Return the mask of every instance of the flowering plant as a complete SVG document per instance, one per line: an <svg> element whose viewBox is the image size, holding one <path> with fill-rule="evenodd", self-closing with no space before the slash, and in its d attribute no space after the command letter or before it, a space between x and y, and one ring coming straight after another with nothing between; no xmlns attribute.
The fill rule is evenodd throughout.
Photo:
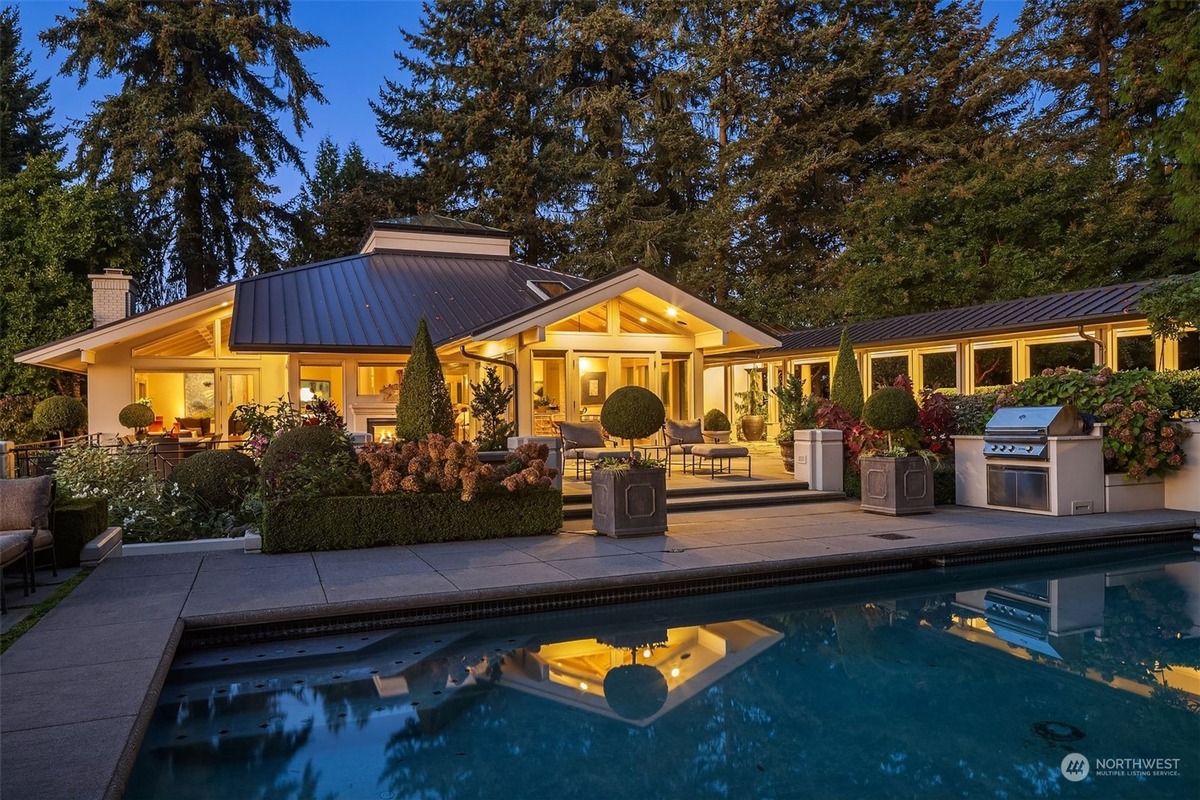
<svg viewBox="0 0 1200 800"><path fill-rule="evenodd" d="M1121 472L1138 481L1150 476L1162 476L1183 466L1186 457L1179 444L1191 434L1189 430L1167 419L1163 409L1170 407L1170 396L1166 383L1159 374L1149 370L1131 370L1116 372L1107 367L1083 371L1060 367L1029 378L1021 384L1010 386L1000 392L997 401L999 406L1072 404L1081 412L1095 415L1104 426L1103 453L1107 472Z"/></svg>

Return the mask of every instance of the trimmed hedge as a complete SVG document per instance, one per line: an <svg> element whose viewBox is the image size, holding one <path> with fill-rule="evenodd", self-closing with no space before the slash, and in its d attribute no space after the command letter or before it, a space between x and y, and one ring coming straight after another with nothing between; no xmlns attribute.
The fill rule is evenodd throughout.
<svg viewBox="0 0 1200 800"><path fill-rule="evenodd" d="M459 493L415 493L280 500L267 505L263 522L263 551L269 553L322 551L546 534L558 530L563 522L562 493L556 490L484 495L468 502L461 501Z"/></svg>
<svg viewBox="0 0 1200 800"><path fill-rule="evenodd" d="M60 567L79 567L81 550L90 541L104 532L108 526L108 507L106 499L101 497L59 499L54 506L52 529L57 562Z"/></svg>
<svg viewBox="0 0 1200 800"><path fill-rule="evenodd" d="M168 481L199 500L206 508L227 511L238 511L246 495L252 491L258 476L258 467L250 457L237 450L208 450L193 454L175 466Z"/></svg>

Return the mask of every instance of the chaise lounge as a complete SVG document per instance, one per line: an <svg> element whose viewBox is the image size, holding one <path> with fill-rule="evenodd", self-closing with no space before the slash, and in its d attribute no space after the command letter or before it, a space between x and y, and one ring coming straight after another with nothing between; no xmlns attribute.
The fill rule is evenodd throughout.
<svg viewBox="0 0 1200 800"><path fill-rule="evenodd" d="M664 423L663 436L668 449L668 459L675 455L683 456L683 472L695 475L697 467L708 463L710 477L732 473L732 459L746 458L747 477L751 475L751 460L748 449L743 446L717 442L717 437L703 432L702 419L686 422L668 420Z"/></svg>
<svg viewBox="0 0 1200 800"><path fill-rule="evenodd" d="M23 581L26 592L36 591L36 580L34 572L36 555L47 550L51 552L52 573L57 576L57 560L54 551L54 539L48 527L54 480L49 476L33 478L0 480L0 569L13 565L24 559ZM6 611L6 603L0 602L0 610ZM4 596L0 591L1 602Z"/></svg>

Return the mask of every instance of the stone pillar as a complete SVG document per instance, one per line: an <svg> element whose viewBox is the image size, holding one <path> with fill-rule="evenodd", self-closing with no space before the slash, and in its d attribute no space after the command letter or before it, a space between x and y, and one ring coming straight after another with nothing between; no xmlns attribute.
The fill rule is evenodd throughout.
<svg viewBox="0 0 1200 800"><path fill-rule="evenodd" d="M16 478L15 463L15 443L10 441L0 441L0 479Z"/></svg>
<svg viewBox="0 0 1200 800"><path fill-rule="evenodd" d="M795 457L794 476L796 480L807 482L810 489L824 491L844 491L844 476L842 434L839 430L811 429L794 431Z"/></svg>
<svg viewBox="0 0 1200 800"><path fill-rule="evenodd" d="M517 436L508 438L507 443L509 450L514 450L519 446L527 443L546 444L549 449L547 460L547 466L558 471L553 484L554 488L562 490L562 476L563 462L561 449L562 441L559 437L539 436Z"/></svg>
<svg viewBox="0 0 1200 800"><path fill-rule="evenodd" d="M132 309L130 286L133 279L121 270L109 268L101 274L93 274L88 276L92 286L94 323L92 327L99 327L128 317Z"/></svg>

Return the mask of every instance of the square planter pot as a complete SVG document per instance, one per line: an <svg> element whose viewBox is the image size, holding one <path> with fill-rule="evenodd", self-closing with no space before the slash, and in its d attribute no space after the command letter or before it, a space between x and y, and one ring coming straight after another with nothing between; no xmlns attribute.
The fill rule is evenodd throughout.
<svg viewBox="0 0 1200 800"><path fill-rule="evenodd" d="M862 509L870 512L896 516L930 513L934 510L934 496L932 463L918 456L900 458L873 456L860 459L862 483Z"/></svg>
<svg viewBox="0 0 1200 800"><path fill-rule="evenodd" d="M666 486L666 470L661 468L618 471L599 469L592 471L592 525L597 532L614 538L665 533L667 529Z"/></svg>

